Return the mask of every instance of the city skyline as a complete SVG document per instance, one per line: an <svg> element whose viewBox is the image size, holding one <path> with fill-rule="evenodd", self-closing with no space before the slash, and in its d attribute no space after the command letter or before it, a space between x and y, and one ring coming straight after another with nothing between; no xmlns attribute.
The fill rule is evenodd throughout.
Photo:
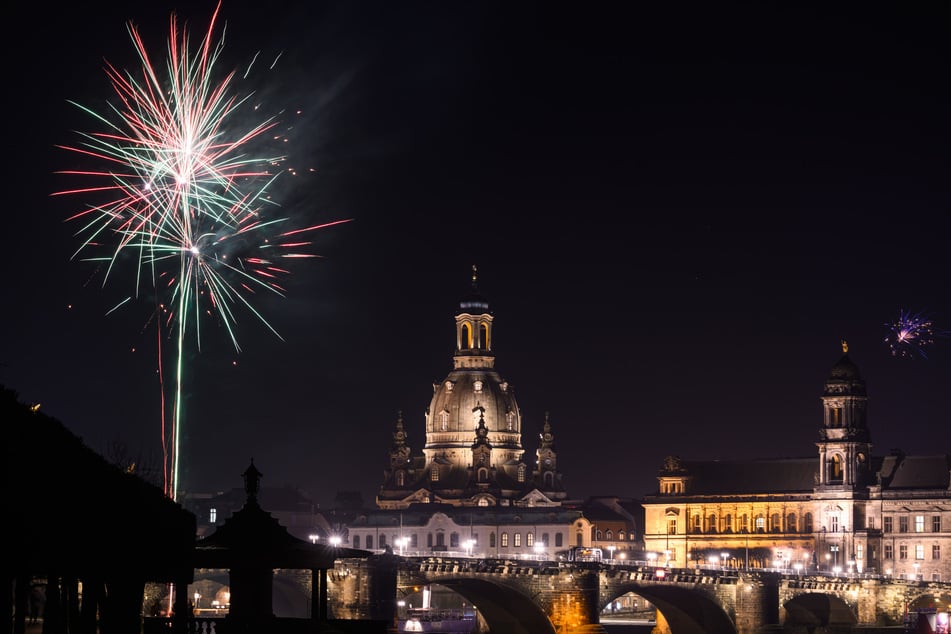
<svg viewBox="0 0 951 634"><path fill-rule="evenodd" d="M226 61L240 68L257 53L275 65L257 94L294 114L288 153L298 174L276 193L289 216L316 224L344 217L354 221L316 234L313 248L323 259L294 266L285 297L258 298L283 341L244 314L237 324L240 353L215 329L191 356L183 450L185 490L228 490L253 457L268 486L295 485L329 506L338 490L358 490L369 505L380 485L397 413L401 411L414 454L424 443L423 415L433 388L452 369L453 314L477 264L481 289L495 315L496 368L513 387L524 417L522 442L530 465L547 412L568 494L638 497L654 489L665 455L696 459L814 456L823 384L845 341L870 390L869 427L876 456L898 447L912 454L946 454L951 446L951 326L947 121L947 9L895 7L859 13L756 7L675 13L659 9L577 13L490 4L278 3L265 12L222 3ZM132 65L126 19L137 21L154 51L163 51L171 2L137 9L98 4L69 8L41 21L38 7L19 7L18 21L45 24L52 64L39 54L15 63L22 121L14 126L14 146L27 152L17 163L8 234L14 247L3 312L0 382L60 420L101 454L118 441L133 455L158 457L159 424L153 329L143 300L106 314L130 289L121 275L102 286L102 272L70 257L79 245L65 220L79 203L49 197L64 184L54 173L74 160L58 149L90 124L67 100L100 102L110 97L102 60ZM924 355L894 356L885 340L901 310L930 317L938 333ZM201 33L216 5L209 2L179 14Z"/></svg>

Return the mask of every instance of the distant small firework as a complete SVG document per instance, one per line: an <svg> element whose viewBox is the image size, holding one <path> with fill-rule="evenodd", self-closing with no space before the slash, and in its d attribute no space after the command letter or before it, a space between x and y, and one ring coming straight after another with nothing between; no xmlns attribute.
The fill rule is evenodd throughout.
<svg viewBox="0 0 951 634"><path fill-rule="evenodd" d="M890 332L884 340L893 356L907 357L920 356L927 359L925 348L934 344L937 334L932 321L921 313L913 313L900 308L897 320L885 324Z"/></svg>

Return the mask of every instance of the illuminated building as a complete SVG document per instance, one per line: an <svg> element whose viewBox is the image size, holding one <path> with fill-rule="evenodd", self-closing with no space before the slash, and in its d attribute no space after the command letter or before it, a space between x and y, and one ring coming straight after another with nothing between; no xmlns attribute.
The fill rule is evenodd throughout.
<svg viewBox="0 0 951 634"><path fill-rule="evenodd" d="M806 573L817 569L832 574L882 574L906 579L951 580L951 458L946 454L910 457L894 450L889 456L874 457L867 421L868 398L865 384L843 341L843 355L832 368L822 396L822 416L816 455L805 458L687 461L669 455L658 475L658 491L645 498L645 548L659 561L678 567L709 566L779 568Z"/></svg>

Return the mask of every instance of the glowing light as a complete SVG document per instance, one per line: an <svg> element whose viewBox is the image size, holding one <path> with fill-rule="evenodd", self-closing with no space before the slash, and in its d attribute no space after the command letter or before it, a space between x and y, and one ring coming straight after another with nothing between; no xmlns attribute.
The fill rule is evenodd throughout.
<svg viewBox="0 0 951 634"><path fill-rule="evenodd" d="M234 87L235 71L217 72L224 40L212 41L221 3L217 5L196 50L172 13L165 65L155 65L136 27L130 22L126 27L141 66L135 74L106 62L105 72L117 99L104 114L74 102L102 128L96 132L81 132L78 145L58 147L97 163L98 167L58 172L94 182L53 194L83 196L85 208L67 219L77 223L81 243L73 256L103 264L104 283L123 266L134 272L135 298L144 283L169 296L155 300L158 357L166 495L177 500L179 481L184 346L191 333L201 349L201 319L209 319L225 331L236 351L240 351L236 332L237 308L245 309L280 339L279 333L253 305L251 298L260 291L285 295L278 278L289 271L277 263L316 256L306 250L312 244L300 235L349 221L342 220L298 228L289 227L287 218L280 217L270 189L283 169L272 172L286 157L260 152L278 121L275 117L242 121L241 116L252 95L239 96ZM174 364L175 393L167 421L164 364ZM166 343L174 344L176 354L167 362L161 350ZM132 299L127 296L112 311Z"/></svg>
<svg viewBox="0 0 951 634"><path fill-rule="evenodd" d="M934 344L937 334L931 320L922 314L899 309L898 318L893 322L885 324L889 328L889 333L884 340L893 356L902 357L920 356L927 359L925 348Z"/></svg>

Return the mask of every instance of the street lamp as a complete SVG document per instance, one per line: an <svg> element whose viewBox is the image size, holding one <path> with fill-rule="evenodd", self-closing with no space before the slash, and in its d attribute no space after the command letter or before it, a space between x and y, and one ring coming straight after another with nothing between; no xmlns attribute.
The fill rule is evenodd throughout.
<svg viewBox="0 0 951 634"><path fill-rule="evenodd" d="M542 561L544 557L545 548L545 544L542 542L536 542L534 546L534 550L538 561Z"/></svg>
<svg viewBox="0 0 951 634"><path fill-rule="evenodd" d="M404 550L408 542L408 538L404 537L399 537L396 542L401 556L404 554Z"/></svg>
<svg viewBox="0 0 951 634"><path fill-rule="evenodd" d="M309 538L312 544L316 544L319 539L319 534L313 533L309 534Z"/></svg>
<svg viewBox="0 0 951 634"><path fill-rule="evenodd" d="M711 569L715 569L718 563L719 563L719 559L716 555L712 555L708 557L708 561L710 565Z"/></svg>
<svg viewBox="0 0 951 634"><path fill-rule="evenodd" d="M851 559L850 558L847 562L848 568L848 573L849 577L851 577L853 572L853 568L855 564L855 561Z"/></svg>
<svg viewBox="0 0 951 634"><path fill-rule="evenodd" d="M336 535L335 535L330 538L331 545L335 547L337 547L341 544L341 540L342 541L340 537Z"/></svg>
<svg viewBox="0 0 951 634"><path fill-rule="evenodd" d="M836 566L833 567L833 570L834 576L838 577L840 572L841 572L841 567L840 567L836 565Z"/></svg>
<svg viewBox="0 0 951 634"><path fill-rule="evenodd" d="M614 545L609 545L608 548L610 555L610 559L613 564L614 558L614 551L616 550L616 546Z"/></svg>
<svg viewBox="0 0 951 634"><path fill-rule="evenodd" d="M653 567L655 563L655 561L657 557L657 553L653 552L648 552L647 554L647 558L649 566Z"/></svg>
<svg viewBox="0 0 951 634"><path fill-rule="evenodd" d="M837 554L839 550L839 546L837 545L833 545L829 547L831 552L832 552L833 556L833 566L837 566Z"/></svg>
<svg viewBox="0 0 951 634"><path fill-rule="evenodd" d="M803 564L796 562L793 566L796 571L797 575L801 576L802 572Z"/></svg>
<svg viewBox="0 0 951 634"><path fill-rule="evenodd" d="M464 542L467 557L471 557L472 551L475 544L475 539L469 539Z"/></svg>
<svg viewBox="0 0 951 634"><path fill-rule="evenodd" d="M722 566L722 568L725 572L726 566L726 561L729 554L728 552L721 552L720 554Z"/></svg>

